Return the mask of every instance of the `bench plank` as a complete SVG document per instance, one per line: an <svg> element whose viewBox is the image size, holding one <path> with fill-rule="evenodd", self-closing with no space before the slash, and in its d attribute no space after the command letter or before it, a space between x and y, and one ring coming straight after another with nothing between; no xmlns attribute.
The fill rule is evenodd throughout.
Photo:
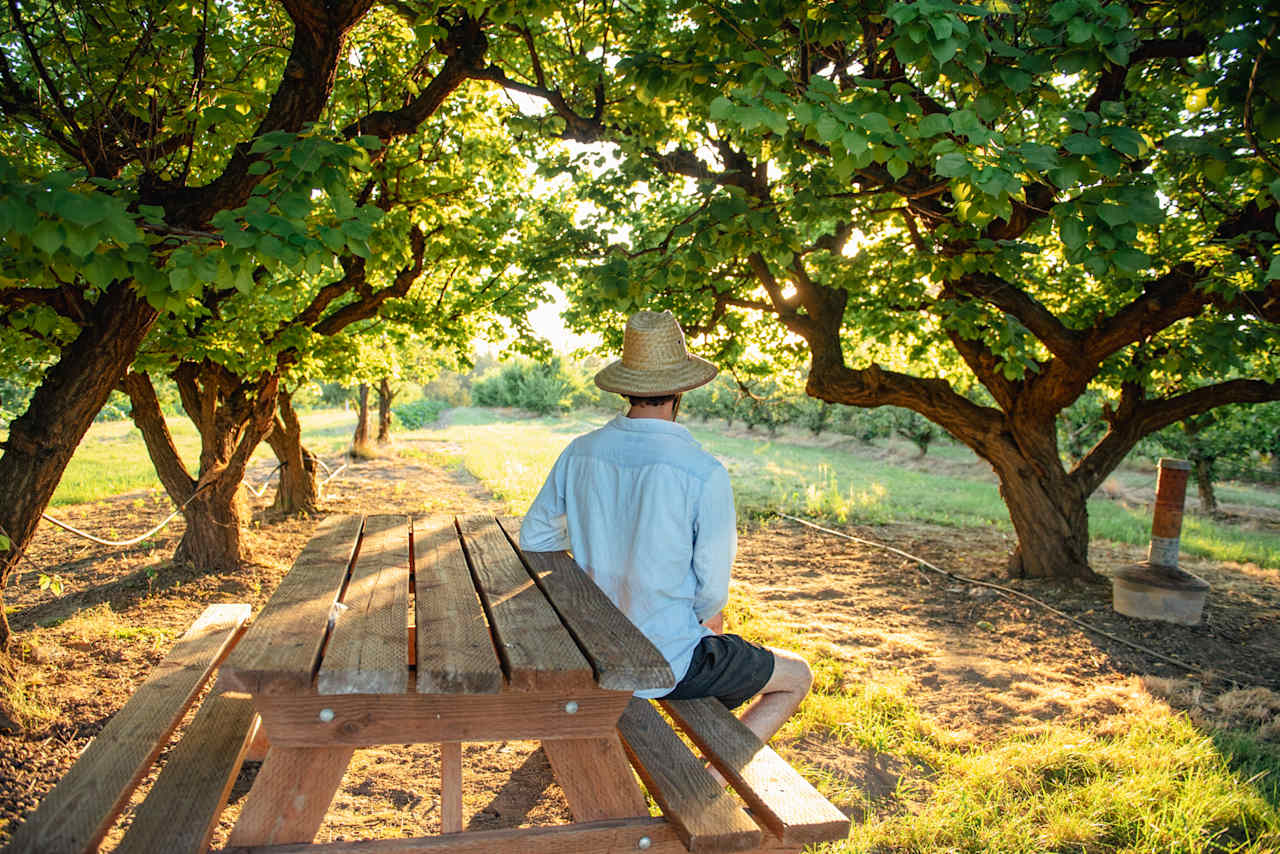
<svg viewBox="0 0 1280 854"><path fill-rule="evenodd" d="M208 606L157 667L89 745L57 786L44 797L34 814L16 830L8 851L48 854L82 852L96 847L183 717L194 698L251 613L249 604L221 604Z"/></svg>
<svg viewBox="0 0 1280 854"><path fill-rule="evenodd" d="M607 690L671 689L676 683L668 664L659 651L621 612L565 551L550 552L523 552L529 570L594 668L597 684ZM518 544L518 522L500 519L514 547Z"/></svg>
<svg viewBox="0 0 1280 854"><path fill-rule="evenodd" d="M252 694L276 694L309 692L326 636L329 617L358 548L363 517L356 515L329 516L321 522L295 562L222 668L222 674L230 684Z"/></svg>
<svg viewBox="0 0 1280 854"><path fill-rule="evenodd" d="M115 854L149 854L160 851L172 854L205 852L258 724L251 699L243 694L213 693L205 700L192 723L166 761L158 778L138 810Z"/></svg>
<svg viewBox="0 0 1280 854"><path fill-rule="evenodd" d="M550 605L535 584L493 516L470 516L459 521L465 549L494 634L499 655L503 662L510 688L517 691L560 690L595 686L592 669Z"/></svg>
<svg viewBox="0 0 1280 854"><path fill-rule="evenodd" d="M316 691L321 694L371 693L376 694L404 693L408 687L408 655L409 531L407 517L400 515L375 515L366 518L362 544L343 598L345 608L335 620L316 680Z"/></svg>
<svg viewBox="0 0 1280 854"><path fill-rule="evenodd" d="M847 838L851 820L824 797L788 763L761 741L753 732L718 701L712 698L662 701L662 705L752 809L755 816L785 844L801 845Z"/></svg>
<svg viewBox="0 0 1280 854"><path fill-rule="evenodd" d="M648 701L633 697L619 721L618 729L628 756L651 794L690 852L717 852L740 851L759 847L762 840L761 830L715 780Z"/></svg>
<svg viewBox="0 0 1280 854"><path fill-rule="evenodd" d="M417 691L423 693L497 693L502 689L503 677L487 622L462 550L459 536L452 517L436 517L414 520L416 634L417 654Z"/></svg>

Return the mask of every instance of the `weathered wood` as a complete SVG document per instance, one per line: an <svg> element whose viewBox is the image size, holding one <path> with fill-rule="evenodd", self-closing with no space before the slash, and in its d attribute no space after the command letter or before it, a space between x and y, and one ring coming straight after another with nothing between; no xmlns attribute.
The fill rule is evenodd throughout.
<svg viewBox="0 0 1280 854"><path fill-rule="evenodd" d="M316 678L316 691L321 694L371 693L402 693L408 688L407 645L409 554L408 518L397 515L367 516L360 553L342 597L344 607L335 621Z"/></svg>
<svg viewBox="0 0 1280 854"><path fill-rule="evenodd" d="M180 721L216 664L236 637L239 629L251 614L249 604L221 604L208 606L157 667L89 745L56 787L43 799L34 814L17 829L7 851L48 853L79 852L95 848Z"/></svg>
<svg viewBox="0 0 1280 854"><path fill-rule="evenodd" d="M713 778L648 701L633 697L619 722L618 729L629 757L665 816L674 826L690 852L737 851L760 847L762 832Z"/></svg>
<svg viewBox="0 0 1280 854"><path fill-rule="evenodd" d="M510 692L494 695L447 695L425 694L383 695L276 696L255 698L272 746L319 747L335 744L364 747L376 745L450 741L486 741L508 739L587 738L609 736L631 695L624 692L603 692L594 690L577 692ZM565 710L569 703L574 703L572 714Z"/></svg>
<svg viewBox="0 0 1280 854"><path fill-rule="evenodd" d="M460 742L442 742L440 746L441 786L441 801L440 808L442 833L454 833L461 832L463 828L462 793L462 746Z"/></svg>
<svg viewBox="0 0 1280 854"><path fill-rule="evenodd" d="M222 674L233 686L255 695L309 692L326 636L329 617L358 548L362 516L331 516L322 521L296 561L223 667Z"/></svg>
<svg viewBox="0 0 1280 854"><path fill-rule="evenodd" d="M675 684L675 679L665 659L657 649L622 613L565 551L553 552L523 552L529 570L592 665L598 685L608 690L671 689Z"/></svg>
<svg viewBox="0 0 1280 854"><path fill-rule="evenodd" d="M685 854L686 850L671 825L659 818L638 818L546 827L525 827L410 839L386 839L306 845L296 844L227 848L220 854L447 854L567 854L637 854ZM640 846L641 839L650 840L647 849Z"/></svg>
<svg viewBox="0 0 1280 854"><path fill-rule="evenodd" d="M193 721L172 752L117 848L117 854L163 852L170 854L206 851L249 744L258 728L257 716L248 695L215 693L206 698Z"/></svg>
<svg viewBox="0 0 1280 854"><path fill-rule="evenodd" d="M637 782L616 734L604 738L549 740L542 745L557 780L566 797L575 820L581 822L649 815L647 802Z"/></svg>
<svg viewBox="0 0 1280 854"><path fill-rule="evenodd" d="M785 843L798 845L843 839L848 836L850 820L718 701L712 698L664 701L662 705L702 752L724 776L752 810L754 816Z"/></svg>
<svg viewBox="0 0 1280 854"><path fill-rule="evenodd" d="M567 689L595 686L592 669L550 605L532 580L523 563L492 516L472 516L460 520L459 524L470 565L497 643L497 647L511 689L525 691Z"/></svg>
<svg viewBox="0 0 1280 854"><path fill-rule="evenodd" d="M417 661L417 691L424 693L496 693L502 689L503 676L490 631L471 577L452 516L414 520L414 530Z"/></svg>
<svg viewBox="0 0 1280 854"><path fill-rule="evenodd" d="M321 824L354 752L353 748L340 746L317 749L283 748L273 744L246 799L240 816L231 832L228 844L233 847L244 845L263 845L311 841Z"/></svg>

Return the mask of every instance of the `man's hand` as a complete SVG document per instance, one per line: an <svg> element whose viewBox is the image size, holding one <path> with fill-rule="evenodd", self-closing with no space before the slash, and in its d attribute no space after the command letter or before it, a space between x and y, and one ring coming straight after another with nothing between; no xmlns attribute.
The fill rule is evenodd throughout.
<svg viewBox="0 0 1280 854"><path fill-rule="evenodd" d="M702 625L709 629L716 634L722 634L724 630L724 618L723 611L722 611L703 621Z"/></svg>

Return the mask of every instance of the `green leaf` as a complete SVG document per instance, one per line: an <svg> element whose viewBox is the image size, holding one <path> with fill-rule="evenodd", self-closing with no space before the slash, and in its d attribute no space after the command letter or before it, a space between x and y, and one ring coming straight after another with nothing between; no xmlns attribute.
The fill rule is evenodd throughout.
<svg viewBox="0 0 1280 854"><path fill-rule="evenodd" d="M1265 281L1270 281L1280 279L1280 254L1276 254L1272 259L1265 276Z"/></svg>
<svg viewBox="0 0 1280 854"><path fill-rule="evenodd" d="M1072 133L1063 143L1064 148L1071 153L1079 155L1092 155L1098 153L1102 148L1101 143L1095 138L1083 133Z"/></svg>
<svg viewBox="0 0 1280 854"><path fill-rule="evenodd" d="M838 121L831 114L824 114L817 119L816 128L819 138L825 142L831 142L837 139L841 136L843 129Z"/></svg>
<svg viewBox="0 0 1280 854"><path fill-rule="evenodd" d="M887 168L889 172L895 180L901 179L908 171L909 167L908 163L900 158L895 156L888 161Z"/></svg>
<svg viewBox="0 0 1280 854"><path fill-rule="evenodd" d="M44 252L49 255L53 255L63 246L65 239L64 229L56 223L46 219L41 219L30 236L33 243Z"/></svg>
<svg viewBox="0 0 1280 854"><path fill-rule="evenodd" d="M955 152L940 157L935 166L935 170L941 177L958 177L972 173L972 166L963 153Z"/></svg>
<svg viewBox="0 0 1280 854"><path fill-rule="evenodd" d="M1087 242L1087 230L1084 224L1078 217L1062 217L1059 224L1060 234L1064 244L1071 250L1077 250Z"/></svg>
<svg viewBox="0 0 1280 854"><path fill-rule="evenodd" d="M919 134L922 138L926 138L951 132L952 126L949 116L935 113L926 115L920 119L918 126Z"/></svg>
<svg viewBox="0 0 1280 854"><path fill-rule="evenodd" d="M1117 226L1132 220L1129 212L1124 206L1106 203L1103 203L1098 206L1099 217L1110 226Z"/></svg>
<svg viewBox="0 0 1280 854"><path fill-rule="evenodd" d="M729 99L723 96L719 96L711 102L709 109L709 115L712 120L717 122L721 122L731 115L736 108L735 104Z"/></svg>
<svg viewBox="0 0 1280 854"><path fill-rule="evenodd" d="M1146 253L1132 249L1120 249L1113 255L1117 268L1129 272L1138 272L1150 265L1150 258Z"/></svg>

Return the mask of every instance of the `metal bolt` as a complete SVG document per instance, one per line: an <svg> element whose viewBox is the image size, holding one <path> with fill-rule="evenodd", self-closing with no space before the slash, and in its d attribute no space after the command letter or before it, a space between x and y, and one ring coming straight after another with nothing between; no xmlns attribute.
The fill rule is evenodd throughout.
<svg viewBox="0 0 1280 854"><path fill-rule="evenodd" d="M637 843L637 848L642 850L646 850L651 847L652 843L650 837L644 836L639 839Z"/></svg>
<svg viewBox="0 0 1280 854"><path fill-rule="evenodd" d="M579 704L575 701L570 700L564 705L564 711L568 714L575 714L579 709Z"/></svg>
<svg viewBox="0 0 1280 854"><path fill-rule="evenodd" d="M324 708L319 713L319 719L323 722L329 723L334 720L335 714L331 708Z"/></svg>

